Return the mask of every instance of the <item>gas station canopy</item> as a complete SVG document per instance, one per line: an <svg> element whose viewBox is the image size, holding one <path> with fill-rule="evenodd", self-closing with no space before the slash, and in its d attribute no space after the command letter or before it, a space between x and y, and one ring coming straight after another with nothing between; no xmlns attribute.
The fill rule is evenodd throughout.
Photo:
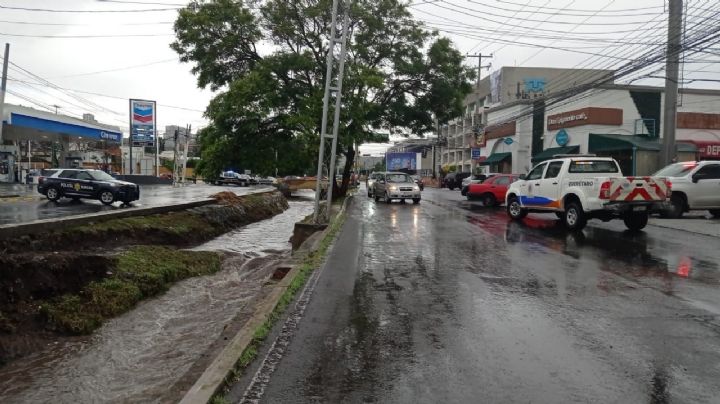
<svg viewBox="0 0 720 404"><path fill-rule="evenodd" d="M14 141L34 141L53 142L67 140L74 137L73 141L80 139L88 141L106 141L120 143L123 134L118 127L84 120L72 117L33 109L27 107L5 104L3 120L3 139Z"/></svg>

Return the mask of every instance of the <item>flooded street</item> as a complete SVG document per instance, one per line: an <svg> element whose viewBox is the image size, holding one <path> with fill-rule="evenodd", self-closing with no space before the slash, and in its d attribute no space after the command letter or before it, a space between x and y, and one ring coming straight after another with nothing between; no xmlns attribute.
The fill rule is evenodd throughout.
<svg viewBox="0 0 720 404"><path fill-rule="evenodd" d="M24 358L0 369L0 403L48 402L174 402L197 377L198 363L209 359L217 349L218 342L227 337L252 313L262 285L272 272L276 261L289 253L293 224L312 212L312 193L290 200L290 209L271 219L249 225L196 248L202 250L226 251L233 254L225 262L222 270L214 275L188 279L175 284L166 294L141 303L129 312L108 322L91 336L66 340L30 357Z"/></svg>
<svg viewBox="0 0 720 404"><path fill-rule="evenodd" d="M297 403L375 402L390 403L515 403L717 403L720 387L720 255L717 238L653 226L636 235L626 232L622 223L593 221L582 233L571 234L560 226L554 215L531 215L521 222L509 222L503 208L486 208L480 203L467 201L456 191L425 189L421 205L376 203L360 194L349 207L348 218L285 353L271 372L251 374L232 387L230 402Z"/></svg>

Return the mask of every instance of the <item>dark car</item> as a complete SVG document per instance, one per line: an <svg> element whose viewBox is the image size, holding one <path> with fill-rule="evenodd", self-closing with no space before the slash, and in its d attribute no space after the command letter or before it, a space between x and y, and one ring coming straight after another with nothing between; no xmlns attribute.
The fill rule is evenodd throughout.
<svg viewBox="0 0 720 404"><path fill-rule="evenodd" d="M413 175L411 176L422 192L424 189L424 183L422 177L418 175Z"/></svg>
<svg viewBox="0 0 720 404"><path fill-rule="evenodd" d="M104 204L109 205L117 201L121 201L126 204L139 199L140 191L138 185L128 182L117 180L103 171L90 169L61 169L48 177L41 177L38 186L38 192L44 195L51 201L57 201L63 197L71 198L76 200L82 198L99 200Z"/></svg>
<svg viewBox="0 0 720 404"><path fill-rule="evenodd" d="M453 172L455 173L450 173L446 175L443 185L451 190L458 189L462 188L462 180L470 176L472 174L469 172Z"/></svg>

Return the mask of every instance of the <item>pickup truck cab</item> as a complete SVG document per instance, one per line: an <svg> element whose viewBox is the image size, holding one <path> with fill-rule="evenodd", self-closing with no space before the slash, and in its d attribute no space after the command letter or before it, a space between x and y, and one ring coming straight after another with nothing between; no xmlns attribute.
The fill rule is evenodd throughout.
<svg viewBox="0 0 720 404"><path fill-rule="evenodd" d="M554 212L563 222L566 227L572 230L581 230L586 224L588 219L596 218L605 221L620 217L630 230L636 231L646 227L650 211L662 209L670 195L670 182L663 178L651 177L623 177L618 162L608 157L597 157L593 155L573 155L571 156L560 156L537 165L523 178L511 184L507 192L506 199L507 213L512 219L520 220L530 212Z"/></svg>
<svg viewBox="0 0 720 404"><path fill-rule="evenodd" d="M673 186L670 203L666 210L660 212L664 217L675 218L681 217L683 213L692 210L708 210L716 218L720 218L720 161L689 161L668 165L653 175L657 177L667 177Z"/></svg>

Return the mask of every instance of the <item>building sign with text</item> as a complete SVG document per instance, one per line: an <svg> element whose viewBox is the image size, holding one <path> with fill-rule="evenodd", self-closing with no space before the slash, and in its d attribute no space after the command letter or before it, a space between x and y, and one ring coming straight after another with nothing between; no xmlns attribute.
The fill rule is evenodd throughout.
<svg viewBox="0 0 720 404"><path fill-rule="evenodd" d="M599 125L610 125L617 126L622 125L623 119L623 110L614 108L604 108L588 107L586 108L570 111L548 116L547 121L547 130L555 130L572 127L592 124Z"/></svg>

